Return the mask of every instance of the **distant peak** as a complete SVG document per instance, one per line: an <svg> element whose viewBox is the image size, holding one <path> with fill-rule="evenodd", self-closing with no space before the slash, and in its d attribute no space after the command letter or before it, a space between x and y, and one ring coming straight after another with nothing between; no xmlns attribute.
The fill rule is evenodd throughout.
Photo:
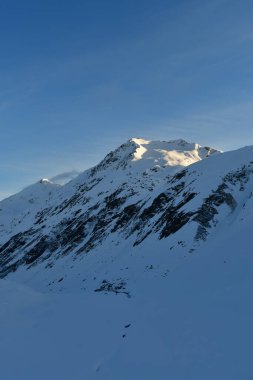
<svg viewBox="0 0 253 380"><path fill-rule="evenodd" d="M53 183L49 180L45 178L43 178L38 181L38 182L42 184L51 184Z"/></svg>

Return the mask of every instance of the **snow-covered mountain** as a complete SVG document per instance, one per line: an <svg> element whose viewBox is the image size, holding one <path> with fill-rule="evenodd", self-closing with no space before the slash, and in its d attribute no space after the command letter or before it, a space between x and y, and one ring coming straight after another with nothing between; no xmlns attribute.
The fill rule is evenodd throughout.
<svg viewBox="0 0 253 380"><path fill-rule="evenodd" d="M163 192L175 179L174 175L184 167L221 152L209 147L204 147L181 140L167 142L151 141L140 139L132 139L109 154L96 166L86 171L64 186L57 185L44 179L13 196L0 202L0 240L1 244L0 253L0 272L2 277L24 265L29 266L46 261L48 266L52 267L58 259L70 254L75 257L80 257L93 250L99 248L104 249L104 244L119 248L127 241L131 241L130 245L136 245L150 233L147 228L159 214L168 196ZM176 197L179 193L173 184L172 189Z"/></svg>
<svg viewBox="0 0 253 380"><path fill-rule="evenodd" d="M226 153L180 140L168 142L154 142L141 139L132 139L109 154L100 164L84 172L64 186L57 185L47 180L42 180L0 203L0 271L2 279L0 283L0 342L1 372L4 380L56 380L100 380L158 379L171 378L175 380L251 379L253 375L252 367L253 341L252 316L253 263L251 235L253 220L253 146Z"/></svg>

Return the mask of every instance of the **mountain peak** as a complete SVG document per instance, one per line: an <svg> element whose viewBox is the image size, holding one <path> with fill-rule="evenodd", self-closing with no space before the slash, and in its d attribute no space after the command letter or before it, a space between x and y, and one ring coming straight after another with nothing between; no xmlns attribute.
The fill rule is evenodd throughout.
<svg viewBox="0 0 253 380"><path fill-rule="evenodd" d="M222 153L219 151L209 147L203 147L196 143L190 143L183 139L172 140L168 141L157 141L147 140L141 137L136 138L135 137L130 139L125 143L121 145L116 149L108 154L98 165L93 168L92 175L98 171L111 170L123 170L130 168L139 172L156 167L170 168L177 167L184 167L196 162L213 154Z"/></svg>
<svg viewBox="0 0 253 380"><path fill-rule="evenodd" d="M48 184L52 184L52 183L49 179L43 178L39 180L38 183L47 185Z"/></svg>

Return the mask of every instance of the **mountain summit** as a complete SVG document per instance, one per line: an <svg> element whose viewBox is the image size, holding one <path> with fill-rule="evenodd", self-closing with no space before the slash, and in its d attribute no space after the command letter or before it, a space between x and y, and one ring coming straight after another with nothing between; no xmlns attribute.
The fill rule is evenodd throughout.
<svg viewBox="0 0 253 380"><path fill-rule="evenodd" d="M101 163L97 166L97 170L109 168L111 170L120 168L125 169L130 168L139 171L153 168L170 167L175 167L175 168L187 166L213 154L222 153L219 151L209 147L202 147L198 144L193 143L189 143L182 139L169 141L151 141L140 138L132 138L115 150L109 153Z"/></svg>

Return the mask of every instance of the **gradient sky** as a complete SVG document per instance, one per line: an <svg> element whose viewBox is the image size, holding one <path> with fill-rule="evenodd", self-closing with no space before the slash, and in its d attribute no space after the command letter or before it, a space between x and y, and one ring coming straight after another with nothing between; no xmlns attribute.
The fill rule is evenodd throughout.
<svg viewBox="0 0 253 380"><path fill-rule="evenodd" d="M0 199L43 177L50 177L69 170L83 170L97 163L107 153L131 137L167 140L181 138L226 150L253 144L253 4L252 0L62 0L0 0Z"/></svg>

